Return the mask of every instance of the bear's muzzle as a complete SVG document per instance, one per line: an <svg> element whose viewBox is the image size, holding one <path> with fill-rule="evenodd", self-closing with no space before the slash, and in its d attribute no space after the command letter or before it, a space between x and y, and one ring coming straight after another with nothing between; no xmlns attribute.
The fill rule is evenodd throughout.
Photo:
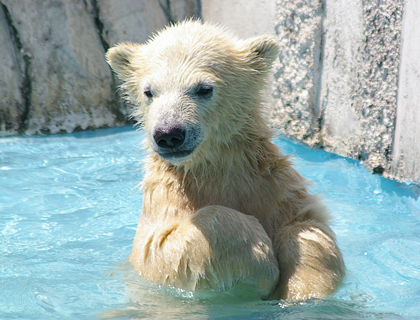
<svg viewBox="0 0 420 320"><path fill-rule="evenodd" d="M197 127L193 126L171 126L158 126L153 131L151 142L152 144L152 149L160 155L164 159L174 164L178 164L191 155L202 140L201 130Z"/></svg>

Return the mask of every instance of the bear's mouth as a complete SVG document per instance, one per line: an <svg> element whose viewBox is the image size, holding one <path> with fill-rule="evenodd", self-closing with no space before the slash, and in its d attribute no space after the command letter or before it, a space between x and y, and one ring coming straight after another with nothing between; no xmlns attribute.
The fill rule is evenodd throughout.
<svg viewBox="0 0 420 320"><path fill-rule="evenodd" d="M158 151L158 154L163 158L167 160L175 159L179 160L179 159L187 157L191 155L192 154L194 150L186 150L170 149L172 150Z"/></svg>
<svg viewBox="0 0 420 320"><path fill-rule="evenodd" d="M179 166L181 165L190 158L194 151L194 149L190 150L177 150L176 149L169 151L170 150L161 151L157 151L157 152L161 159L162 159L169 162L174 165Z"/></svg>

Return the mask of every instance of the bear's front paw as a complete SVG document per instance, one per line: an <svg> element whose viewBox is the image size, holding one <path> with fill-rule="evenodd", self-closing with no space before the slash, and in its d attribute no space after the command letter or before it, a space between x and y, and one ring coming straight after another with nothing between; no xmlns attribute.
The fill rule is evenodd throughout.
<svg viewBox="0 0 420 320"><path fill-rule="evenodd" d="M262 298L266 298L274 289L278 282L279 274L278 262L274 255L271 241L263 228L255 218L222 206L209 206L200 210L191 217L178 221L155 227L153 231L146 237L135 241L130 260L138 272L146 279L155 283L172 286L188 290L195 290L199 284L208 284L217 291L229 290L238 281L253 285Z"/></svg>
<svg viewBox="0 0 420 320"><path fill-rule="evenodd" d="M214 289L223 290L231 288L236 281L252 284L263 299L268 297L277 285L279 277L279 271L278 262L274 254L271 241L263 228L256 218L241 213L235 210L221 206L208 206L199 210L192 219L193 224L199 229L207 240L211 250L211 256L210 263L206 269L206 277Z"/></svg>
<svg viewBox="0 0 420 320"><path fill-rule="evenodd" d="M209 262L211 254L209 243L200 230L196 228L190 219L183 220L152 227L151 225L147 227L151 229L146 237L137 239L133 245L133 250L130 256L130 262L143 278L157 284L166 285L193 291L201 279L205 278L205 269Z"/></svg>

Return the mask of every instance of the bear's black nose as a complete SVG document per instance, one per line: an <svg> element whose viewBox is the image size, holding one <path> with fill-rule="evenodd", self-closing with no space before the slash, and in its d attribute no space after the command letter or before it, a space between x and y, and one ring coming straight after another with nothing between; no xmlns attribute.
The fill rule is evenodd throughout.
<svg viewBox="0 0 420 320"><path fill-rule="evenodd" d="M178 148L184 143L185 135L185 130L177 128L175 128L168 131L164 130L157 129L155 132L153 137L156 143L159 147L159 148L166 149L174 149Z"/></svg>

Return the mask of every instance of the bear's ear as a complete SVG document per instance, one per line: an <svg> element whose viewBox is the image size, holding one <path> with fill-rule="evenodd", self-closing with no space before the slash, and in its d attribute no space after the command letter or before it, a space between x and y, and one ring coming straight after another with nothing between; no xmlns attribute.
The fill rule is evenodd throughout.
<svg viewBox="0 0 420 320"><path fill-rule="evenodd" d="M109 49L106 54L106 58L107 62L122 80L127 80L132 74L134 70L132 62L134 56L139 54L140 49L141 45L129 43L121 43Z"/></svg>
<svg viewBox="0 0 420 320"><path fill-rule="evenodd" d="M271 36L267 35L263 35L255 37L245 40L245 44L248 48L249 51L251 64L253 68L261 72L269 71L271 68L274 61L277 57L279 53L279 46L275 38Z"/></svg>

